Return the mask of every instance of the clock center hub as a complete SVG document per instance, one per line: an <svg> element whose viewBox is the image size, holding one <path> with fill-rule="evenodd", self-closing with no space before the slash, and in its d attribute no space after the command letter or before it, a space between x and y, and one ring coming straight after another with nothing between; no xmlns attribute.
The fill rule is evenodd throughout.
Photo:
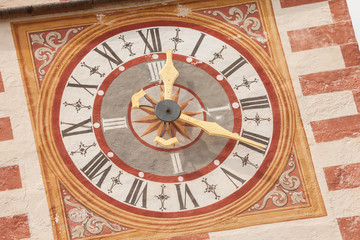
<svg viewBox="0 0 360 240"><path fill-rule="evenodd" d="M181 113L181 109L179 105L179 104L174 101L170 100L163 100L159 102L158 102L155 107L155 113L156 117L162 121L167 122L172 122L178 119Z"/></svg>

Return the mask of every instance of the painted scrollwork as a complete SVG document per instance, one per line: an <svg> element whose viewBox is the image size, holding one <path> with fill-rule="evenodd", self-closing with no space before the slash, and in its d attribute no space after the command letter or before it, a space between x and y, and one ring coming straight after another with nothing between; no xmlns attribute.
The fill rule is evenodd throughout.
<svg viewBox="0 0 360 240"><path fill-rule="evenodd" d="M247 10L248 11L244 14L242 10L238 8L234 7L230 8L228 12L229 16L219 11L213 11L212 15L216 16L220 16L226 21L231 24L239 27L243 29L246 33L252 37L253 37L258 41L262 43L266 43L266 39L260 34L253 32L255 31L259 31L261 28L261 23L259 19L255 17L249 16L250 15L255 13L258 12L257 5L254 3L250 4L246 4Z"/></svg>
<svg viewBox="0 0 360 240"><path fill-rule="evenodd" d="M54 32L35 34L36 33L30 34L31 40L31 45L38 44L42 46L36 49L34 55L36 59L42 63L38 70L41 77L45 76L46 71L43 69L47 66L52 62L58 49L65 45L68 41L71 34L76 34L84 28L80 27L81 28L72 28L67 31L64 36L59 32L52 31Z"/></svg>
<svg viewBox="0 0 360 240"><path fill-rule="evenodd" d="M106 220L99 216L95 216L93 212L91 212L81 205L76 203L71 202L71 196L65 196L64 201L66 205L74 207L68 211L68 218L72 223L79 224L71 229L72 237L73 239L78 238L84 237L86 232L93 234L97 234L101 233L104 229L106 227L115 232L123 231L128 229L123 227L117 224L111 224Z"/></svg>
<svg viewBox="0 0 360 240"><path fill-rule="evenodd" d="M283 207L287 205L289 201L289 195L292 202L291 204L305 203L306 202L303 196L303 191L294 192L299 188L301 184L299 177L295 176L289 176L295 170L296 166L293 155L291 155L288 165L290 168L282 173L277 183L273 189L266 194L261 205L257 204L253 205L249 210L263 210L270 199L276 207Z"/></svg>

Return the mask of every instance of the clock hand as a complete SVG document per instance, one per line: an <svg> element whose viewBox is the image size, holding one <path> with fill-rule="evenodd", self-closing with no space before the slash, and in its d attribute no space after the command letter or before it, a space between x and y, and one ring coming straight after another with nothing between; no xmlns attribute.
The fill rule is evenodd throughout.
<svg viewBox="0 0 360 240"><path fill-rule="evenodd" d="M200 128L206 132L210 135L213 135L225 137L237 140L244 143L249 144L262 149L266 149L266 146L263 145L256 142L240 136L239 135L229 131L222 127L218 124L215 122L209 122L197 119L181 113L179 119L187 123Z"/></svg>
<svg viewBox="0 0 360 240"><path fill-rule="evenodd" d="M171 137L173 138L167 139L167 140L159 136L156 136L155 140L153 141L157 143L158 143L163 146L166 147L168 147L174 145L174 144L179 142L177 138L175 137Z"/></svg>
<svg viewBox="0 0 360 240"><path fill-rule="evenodd" d="M173 87L173 85L175 81L179 75L179 73L176 69L173 64L172 58L173 52L172 50L167 50L166 53L166 63L164 67L159 71L159 75L162 80L164 84L164 99L171 99Z"/></svg>
<svg viewBox="0 0 360 240"><path fill-rule="evenodd" d="M146 95L146 93L142 88L141 90L134 94L133 95L131 98L132 107L133 109L137 109L140 108L139 101L139 99Z"/></svg>

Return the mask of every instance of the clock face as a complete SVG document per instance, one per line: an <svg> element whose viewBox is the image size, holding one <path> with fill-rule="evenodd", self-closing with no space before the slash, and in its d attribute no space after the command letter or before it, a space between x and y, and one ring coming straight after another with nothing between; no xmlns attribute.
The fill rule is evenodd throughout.
<svg viewBox="0 0 360 240"><path fill-rule="evenodd" d="M174 218L200 215L220 209L243 197L261 180L273 161L279 140L281 122L278 99L271 81L259 62L240 44L227 36L203 26L177 21L156 21L119 27L93 38L81 47L66 65L57 83L51 107L52 132L59 154L69 173L78 179L80 184L105 202L131 213L160 218ZM181 112L200 120L217 123L224 128L243 137L266 146L264 149L223 137L211 135L179 119L172 122L163 122L156 116L154 108L164 97L164 87L158 73L165 63L167 49L173 50L173 63L179 74L173 89L172 100L180 106ZM170 147L164 147L153 141L158 136L168 139L175 136L179 142ZM139 100L140 108L132 108L131 97L142 88L147 94Z"/></svg>

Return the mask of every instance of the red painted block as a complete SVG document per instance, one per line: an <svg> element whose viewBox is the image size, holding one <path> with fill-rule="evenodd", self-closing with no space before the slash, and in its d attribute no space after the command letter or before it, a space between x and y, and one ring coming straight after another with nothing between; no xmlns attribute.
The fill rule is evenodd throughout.
<svg viewBox="0 0 360 240"><path fill-rule="evenodd" d="M324 168L324 170L325 176L329 191L339 190L344 189L355 188L360 187L360 163L354 163L356 164L343 165L328 167Z"/></svg>
<svg viewBox="0 0 360 240"><path fill-rule="evenodd" d="M360 90L360 66L356 66L358 67L353 67L339 70L329 71L304 75L300 76L299 78L302 89L304 95L310 95L340 91L349 90Z"/></svg>
<svg viewBox="0 0 360 240"><path fill-rule="evenodd" d="M0 92L4 92L5 91L4 87L1 73L0 74Z"/></svg>
<svg viewBox="0 0 360 240"><path fill-rule="evenodd" d="M289 39L293 53L294 52L302 51L306 50L325 47L337 45L342 45L356 42L354 31L352 25L350 21L346 21L333 24L296 30L288 32Z"/></svg>
<svg viewBox="0 0 360 240"><path fill-rule="evenodd" d="M0 218L0 227L1 239L11 240L15 240L19 239L28 238L30 237L30 233L28 221L28 218L26 214L21 214L23 215L18 215L10 217L4 217Z"/></svg>
<svg viewBox="0 0 360 240"><path fill-rule="evenodd" d="M0 141L10 140L13 139L13 133L9 116L4 118L0 118Z"/></svg>
<svg viewBox="0 0 360 240"><path fill-rule="evenodd" d="M311 122L311 125L316 142L326 142L338 140L342 139L346 137L360 137L360 114L355 115L337 118ZM360 183L360 177L359 180Z"/></svg>
<svg viewBox="0 0 360 240"><path fill-rule="evenodd" d="M349 44L343 45L341 46L341 50L344 60L346 68L347 67L356 66L360 65L360 52L359 47L357 43L351 43L353 44Z"/></svg>
<svg viewBox="0 0 360 240"><path fill-rule="evenodd" d="M4 167L0 168L0 191L2 191L16 189L22 188L21 178L20 174L19 167L18 165L16 165L12 166Z"/></svg>
<svg viewBox="0 0 360 240"><path fill-rule="evenodd" d="M284 8L298 6L308 4L320 2L327 1L325 0L280 0L281 7Z"/></svg>
<svg viewBox="0 0 360 240"><path fill-rule="evenodd" d="M201 234L197 234L185 236L181 236L175 237L164 239L162 240L209 240L210 238L208 233L199 233Z"/></svg>
<svg viewBox="0 0 360 240"><path fill-rule="evenodd" d="M343 240L359 240L360 238L360 216L355 216L351 217L339 218L337 220L342 237Z"/></svg>
<svg viewBox="0 0 360 240"><path fill-rule="evenodd" d="M329 5L330 9L334 22L349 21L351 20L347 5L346 0L331 0L330 2L329 0Z"/></svg>
<svg viewBox="0 0 360 240"><path fill-rule="evenodd" d="M360 114L360 90L356 90L358 91L353 91L354 96L354 100L358 111Z"/></svg>

